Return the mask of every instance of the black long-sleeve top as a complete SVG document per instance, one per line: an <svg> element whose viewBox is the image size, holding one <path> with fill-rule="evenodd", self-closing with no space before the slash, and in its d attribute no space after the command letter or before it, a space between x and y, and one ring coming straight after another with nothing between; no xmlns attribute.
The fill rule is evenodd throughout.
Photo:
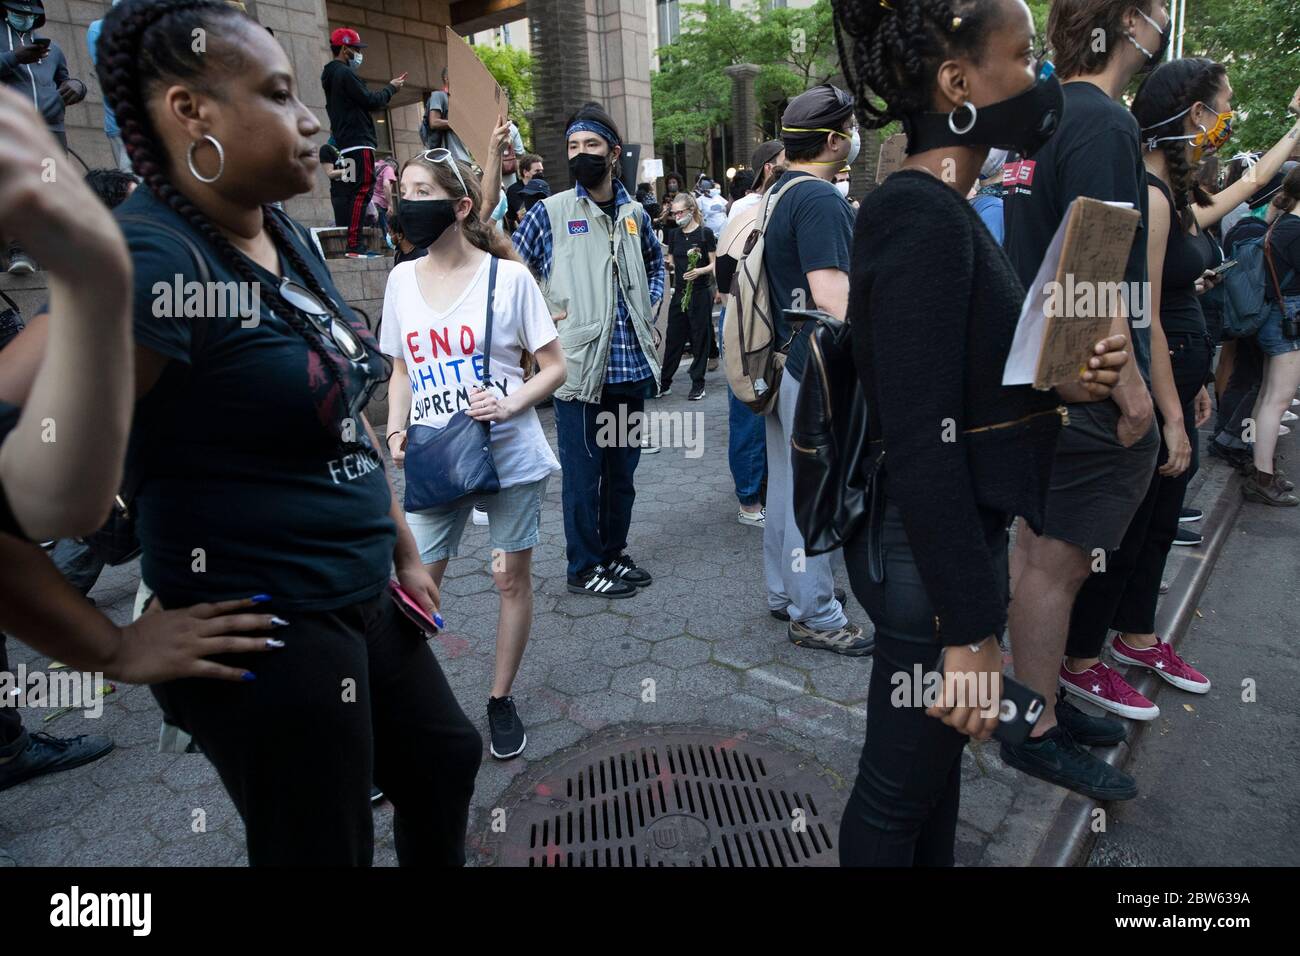
<svg viewBox="0 0 1300 956"><path fill-rule="evenodd" d="M864 200L855 227L848 312L855 363L867 397L872 438L884 440L887 495L898 504L918 569L937 617L938 640L944 644L970 643L1000 632L1006 623L1006 580L1001 581L986 529L1022 514L1036 531L1041 528L1046 491L1061 420L1055 412L1058 396L1026 386L1002 387L1001 379L1025 292L1008 258L967 202L929 173L908 170L894 174Z"/></svg>
<svg viewBox="0 0 1300 956"><path fill-rule="evenodd" d="M326 97L326 107L331 126L330 131L340 151L360 146L376 148L377 144L375 124L370 112L385 107L398 89L390 83L372 92L350 67L338 60L331 60L323 68L321 80Z"/></svg>

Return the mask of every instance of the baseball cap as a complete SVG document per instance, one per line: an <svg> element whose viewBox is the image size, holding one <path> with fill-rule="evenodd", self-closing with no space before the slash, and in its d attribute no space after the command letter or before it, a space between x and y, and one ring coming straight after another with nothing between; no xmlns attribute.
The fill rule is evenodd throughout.
<svg viewBox="0 0 1300 956"><path fill-rule="evenodd" d="M782 140L788 148L797 149L825 138L827 134L816 131L825 128L836 129L853 111L855 99L847 92L828 83L816 86L798 95L789 102L782 116Z"/></svg>
<svg viewBox="0 0 1300 956"><path fill-rule="evenodd" d="M520 191L520 195L527 196L539 196L544 198L551 196L551 191L549 185L545 179L536 176L523 185Z"/></svg>
<svg viewBox="0 0 1300 956"><path fill-rule="evenodd" d="M764 142L753 150L751 161L751 165L756 172L761 172L763 166L774 161L784 149L784 143L778 139Z"/></svg>
<svg viewBox="0 0 1300 956"><path fill-rule="evenodd" d="M358 32L351 28L344 27L336 29L331 33L330 40L330 45L339 47L364 48L368 46L367 44L362 42Z"/></svg>

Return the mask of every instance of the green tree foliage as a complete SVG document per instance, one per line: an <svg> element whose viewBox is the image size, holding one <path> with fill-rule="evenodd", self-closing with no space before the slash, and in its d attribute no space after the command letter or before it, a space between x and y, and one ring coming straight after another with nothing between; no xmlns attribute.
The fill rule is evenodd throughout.
<svg viewBox="0 0 1300 956"><path fill-rule="evenodd" d="M1188 0L1183 52L1184 56L1204 55L1225 65L1234 93L1232 102L1239 115L1227 151L1269 149L1296 121L1285 110L1300 82L1300 0Z"/></svg>
<svg viewBox="0 0 1300 956"><path fill-rule="evenodd" d="M531 125L526 114L535 107L535 98L533 84L533 61L530 53L504 44L495 43L490 45L476 44L471 47L480 60L509 97L509 117L518 127L525 144L532 147Z"/></svg>
<svg viewBox="0 0 1300 956"><path fill-rule="evenodd" d="M829 0L818 0L813 6L801 9L764 9L760 6L730 8L715 4L688 4L683 7L681 32L674 42L658 49L660 68L652 76L652 98L656 141L662 144L703 140L710 144L714 129L727 123L731 116L731 81L723 70L733 64L752 63L761 68L754 85L760 103L792 96L812 85L826 81L838 71Z"/></svg>

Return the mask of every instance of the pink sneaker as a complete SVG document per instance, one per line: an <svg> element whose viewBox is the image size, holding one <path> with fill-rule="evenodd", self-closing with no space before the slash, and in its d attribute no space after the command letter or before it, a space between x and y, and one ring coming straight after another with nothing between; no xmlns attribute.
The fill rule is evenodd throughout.
<svg viewBox="0 0 1300 956"><path fill-rule="evenodd" d="M1142 649L1131 647L1117 634L1112 641L1111 647L1112 657L1121 662L1146 668L1155 672L1162 678L1182 690L1203 694L1210 690L1211 682L1203 675L1184 661L1168 642L1162 641L1150 648Z"/></svg>
<svg viewBox="0 0 1300 956"><path fill-rule="evenodd" d="M1078 673L1070 671L1063 663L1059 673L1059 682L1066 692L1092 702L1105 709L1121 716L1137 720L1152 720L1159 716L1159 708L1128 684L1119 673L1102 661L1090 668Z"/></svg>

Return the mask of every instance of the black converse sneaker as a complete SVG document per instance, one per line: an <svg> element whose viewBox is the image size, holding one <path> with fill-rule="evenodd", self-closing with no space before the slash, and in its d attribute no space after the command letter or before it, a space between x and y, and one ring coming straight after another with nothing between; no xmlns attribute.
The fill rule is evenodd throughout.
<svg viewBox="0 0 1300 956"><path fill-rule="evenodd" d="M629 598L637 592L635 586L606 571L604 567L598 564L580 578L569 578L567 586L569 592L609 598Z"/></svg>
<svg viewBox="0 0 1300 956"><path fill-rule="evenodd" d="M507 759L517 756L525 749L527 741L526 732L520 720L512 696L501 698L489 697L487 712L490 735L490 750L493 756L499 759Z"/></svg>
<svg viewBox="0 0 1300 956"><path fill-rule="evenodd" d="M627 554L623 554L606 564L607 571L627 583L639 587L645 587L651 584L652 578L650 574L644 570L639 568Z"/></svg>

